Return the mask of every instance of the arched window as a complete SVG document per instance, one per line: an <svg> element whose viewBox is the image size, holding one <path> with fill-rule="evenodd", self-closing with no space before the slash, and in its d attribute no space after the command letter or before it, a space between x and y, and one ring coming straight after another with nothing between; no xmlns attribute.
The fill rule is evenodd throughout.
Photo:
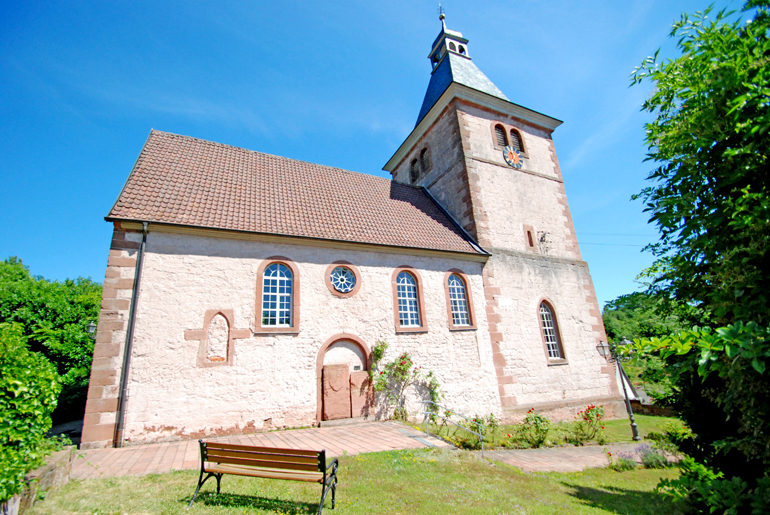
<svg viewBox="0 0 770 515"><path fill-rule="evenodd" d="M430 167L430 158L427 147L420 152L420 165L422 173L425 174L427 173Z"/></svg>
<svg viewBox="0 0 770 515"><path fill-rule="evenodd" d="M495 130L496 142L498 146L504 147L508 145L505 129L502 125L496 125Z"/></svg>
<svg viewBox="0 0 770 515"><path fill-rule="evenodd" d="M524 149L521 136L517 130L513 129L510 132L511 140L511 144L518 152L523 153Z"/></svg>
<svg viewBox="0 0 770 515"><path fill-rule="evenodd" d="M410 165L410 179L413 184L416 183L419 178L420 173L419 164L418 166L418 161L415 157L415 159L413 159Z"/></svg>
<svg viewBox="0 0 770 515"><path fill-rule="evenodd" d="M449 49L456 52L457 48L455 44L456 43L451 42L449 44Z"/></svg>
<svg viewBox="0 0 770 515"><path fill-rule="evenodd" d="M397 285L397 295L399 319L399 323L401 327L421 327L421 322L417 281L411 273L403 271L398 274L396 283Z"/></svg>
<svg viewBox="0 0 770 515"><path fill-rule="evenodd" d="M564 355L556 318L551 307L547 302L543 301L540 305L539 311L542 333L546 348L547 354L549 359L564 359Z"/></svg>
<svg viewBox="0 0 770 515"><path fill-rule="evenodd" d="M448 281L448 287L449 297L452 319L452 325L457 326L471 326L471 321L465 283L459 275L455 274L451 274Z"/></svg>
<svg viewBox="0 0 770 515"><path fill-rule="evenodd" d="M263 275L262 298L262 327L292 327L293 287L293 275L289 267L281 263L273 263L266 268Z"/></svg>

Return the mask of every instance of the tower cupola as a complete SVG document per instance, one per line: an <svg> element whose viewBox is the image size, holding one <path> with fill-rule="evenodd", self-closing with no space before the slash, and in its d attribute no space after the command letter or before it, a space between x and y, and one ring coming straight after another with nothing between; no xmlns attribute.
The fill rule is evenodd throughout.
<svg viewBox="0 0 770 515"><path fill-rule="evenodd" d="M468 49L468 40L460 32L448 29L445 20L445 16L442 9L440 16L442 28L439 34L433 43L429 56L432 67L431 78L416 124L418 124L452 83L457 83L500 99L508 101L508 99L472 61Z"/></svg>
<svg viewBox="0 0 770 515"><path fill-rule="evenodd" d="M468 39L464 38L460 32L448 29L445 22L445 15L441 11L440 18L442 25L442 30L434 42L429 56L428 56L434 69L440 65L441 61L450 52L468 59L470 59L468 52Z"/></svg>

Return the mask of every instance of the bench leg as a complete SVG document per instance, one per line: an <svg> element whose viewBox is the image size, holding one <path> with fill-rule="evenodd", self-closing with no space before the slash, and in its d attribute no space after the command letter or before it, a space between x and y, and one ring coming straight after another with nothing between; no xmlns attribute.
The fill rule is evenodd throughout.
<svg viewBox="0 0 770 515"><path fill-rule="evenodd" d="M335 509L336 502L335 495L336 497L337 475L330 477L327 483L323 484L322 491L322 496L320 502L319 508L318 515L321 515L325 501L327 495L330 489L332 492L332 509Z"/></svg>
<svg viewBox="0 0 770 515"><path fill-rule="evenodd" d="M221 494L220 493L220 484L222 475L221 473L216 475L217 483L217 495Z"/></svg>
<svg viewBox="0 0 770 515"><path fill-rule="evenodd" d="M207 480L212 476L216 477L216 474L208 473L204 480L203 476L204 472L202 470L199 477L198 484L195 491L193 496L189 504L188 503L188 508L191 507L196 498L198 494L200 489ZM219 493L219 480L218 483L218 489L217 493Z"/></svg>

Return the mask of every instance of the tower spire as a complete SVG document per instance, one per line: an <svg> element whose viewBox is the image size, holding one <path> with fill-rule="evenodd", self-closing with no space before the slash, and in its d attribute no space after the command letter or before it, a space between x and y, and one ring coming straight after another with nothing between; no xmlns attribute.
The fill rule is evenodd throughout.
<svg viewBox="0 0 770 515"><path fill-rule="evenodd" d="M468 39L463 37L462 33L446 28L444 7L439 4L438 10L439 18L442 24L442 29L433 43L428 57L432 66L431 79L418 117L417 124L419 123L451 83L457 83L498 98L508 100L505 96L478 68L471 60L468 49Z"/></svg>

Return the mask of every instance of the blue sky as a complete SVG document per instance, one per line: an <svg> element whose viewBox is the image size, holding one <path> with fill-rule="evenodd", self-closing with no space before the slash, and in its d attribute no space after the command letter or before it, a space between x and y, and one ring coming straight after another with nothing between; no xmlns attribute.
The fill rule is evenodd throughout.
<svg viewBox="0 0 770 515"><path fill-rule="evenodd" d="M82 276L103 281L112 227L102 219L114 203L151 128L183 134L283 156L389 177L381 168L413 128L431 72L427 55L440 27L433 1L330 2L140 1L125 2L0 2L0 258L18 255L34 273L54 280ZM650 118L639 110L650 85L629 87L629 73L646 57L662 46L662 55L675 55L674 42L667 37L672 23L683 12L704 9L709 1L659 0L577 2L535 0L524 2L446 0L447 26L467 36L473 61L512 101L565 121L553 135L583 256L589 264L601 303L639 288L633 278L652 261L640 249L658 237L638 202L629 198L643 187L652 163L644 163L643 123ZM739 9L743 3L723 1L716 5Z"/></svg>

